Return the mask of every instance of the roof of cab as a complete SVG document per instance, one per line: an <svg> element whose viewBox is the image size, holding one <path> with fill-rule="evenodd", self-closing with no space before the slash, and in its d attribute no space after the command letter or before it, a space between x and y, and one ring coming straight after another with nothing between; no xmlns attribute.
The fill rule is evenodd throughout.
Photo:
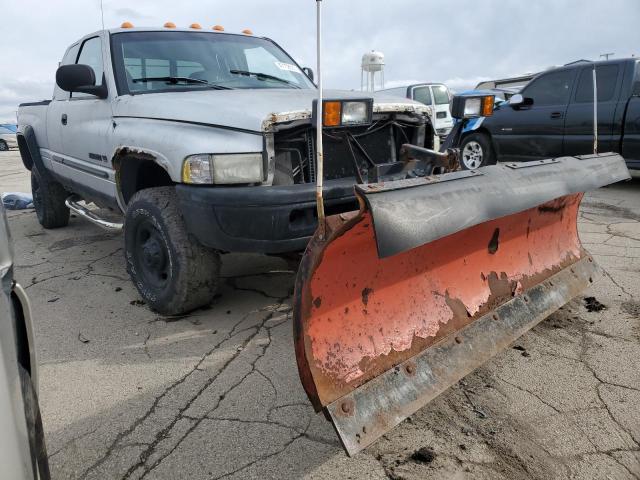
<svg viewBox="0 0 640 480"><path fill-rule="evenodd" d="M121 27L106 29L105 30L111 34L126 32L190 32L235 35L252 36L256 35L249 35L241 32L213 30L213 27L203 27L200 29L186 27L182 28L177 27L173 28L161 27L141 27L121 28Z"/></svg>

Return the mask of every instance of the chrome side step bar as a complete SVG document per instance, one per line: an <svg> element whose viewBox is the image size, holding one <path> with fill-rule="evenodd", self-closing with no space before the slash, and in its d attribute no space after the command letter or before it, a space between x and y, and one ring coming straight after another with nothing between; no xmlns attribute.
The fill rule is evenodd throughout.
<svg viewBox="0 0 640 480"><path fill-rule="evenodd" d="M82 201L82 198L76 195L72 195L66 199L65 203L68 208L76 214L92 223L101 227L106 230L113 232L121 232L123 229L123 223L110 222L101 218L92 211L84 206L80 205L78 202Z"/></svg>

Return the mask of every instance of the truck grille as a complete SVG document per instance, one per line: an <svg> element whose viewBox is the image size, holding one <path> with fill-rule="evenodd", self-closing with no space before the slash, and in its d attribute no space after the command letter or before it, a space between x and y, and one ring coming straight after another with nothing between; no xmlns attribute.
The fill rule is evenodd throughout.
<svg viewBox="0 0 640 480"><path fill-rule="evenodd" d="M383 164L397 161L400 148L403 144L420 142L428 148L432 147L432 135L425 135L425 123L402 123L394 120L378 121L371 126L328 130L324 131L324 178L327 180L349 178L356 179L356 167L365 178L366 172L372 163ZM316 181L315 156L315 130L310 125L275 133L275 166L274 185L281 185L311 183Z"/></svg>

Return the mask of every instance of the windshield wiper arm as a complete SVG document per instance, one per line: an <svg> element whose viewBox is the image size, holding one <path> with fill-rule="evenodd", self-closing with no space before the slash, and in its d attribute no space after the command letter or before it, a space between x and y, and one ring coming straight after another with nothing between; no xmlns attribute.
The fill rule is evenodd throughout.
<svg viewBox="0 0 640 480"><path fill-rule="evenodd" d="M243 70L230 70L231 75L232 74L248 76L254 76L260 79L272 80L287 84L295 88L301 89L300 86L292 82L282 78L268 74L260 72L254 72Z"/></svg>
<svg viewBox="0 0 640 480"><path fill-rule="evenodd" d="M187 77L166 76L162 77L144 77L131 80L135 83L142 82L146 83L152 81L165 81L172 84L176 84L180 82L188 83L201 84L207 85L211 88L216 89L230 89L230 87L214 84L202 79L198 79Z"/></svg>

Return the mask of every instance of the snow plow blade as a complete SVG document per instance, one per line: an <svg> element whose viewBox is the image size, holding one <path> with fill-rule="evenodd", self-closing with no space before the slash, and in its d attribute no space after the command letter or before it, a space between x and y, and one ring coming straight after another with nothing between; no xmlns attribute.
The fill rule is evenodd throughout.
<svg viewBox="0 0 640 480"><path fill-rule="evenodd" d="M327 218L325 233L319 229L308 246L297 275L294 308L294 331L297 361L302 383L316 410L323 410L334 426L349 456L364 448L503 349L528 330L576 296L594 280L598 269L590 255L582 248L577 231L578 210L583 192L630 178L623 159L615 153L491 166L475 171L461 171L431 177L355 186L361 210Z"/></svg>

